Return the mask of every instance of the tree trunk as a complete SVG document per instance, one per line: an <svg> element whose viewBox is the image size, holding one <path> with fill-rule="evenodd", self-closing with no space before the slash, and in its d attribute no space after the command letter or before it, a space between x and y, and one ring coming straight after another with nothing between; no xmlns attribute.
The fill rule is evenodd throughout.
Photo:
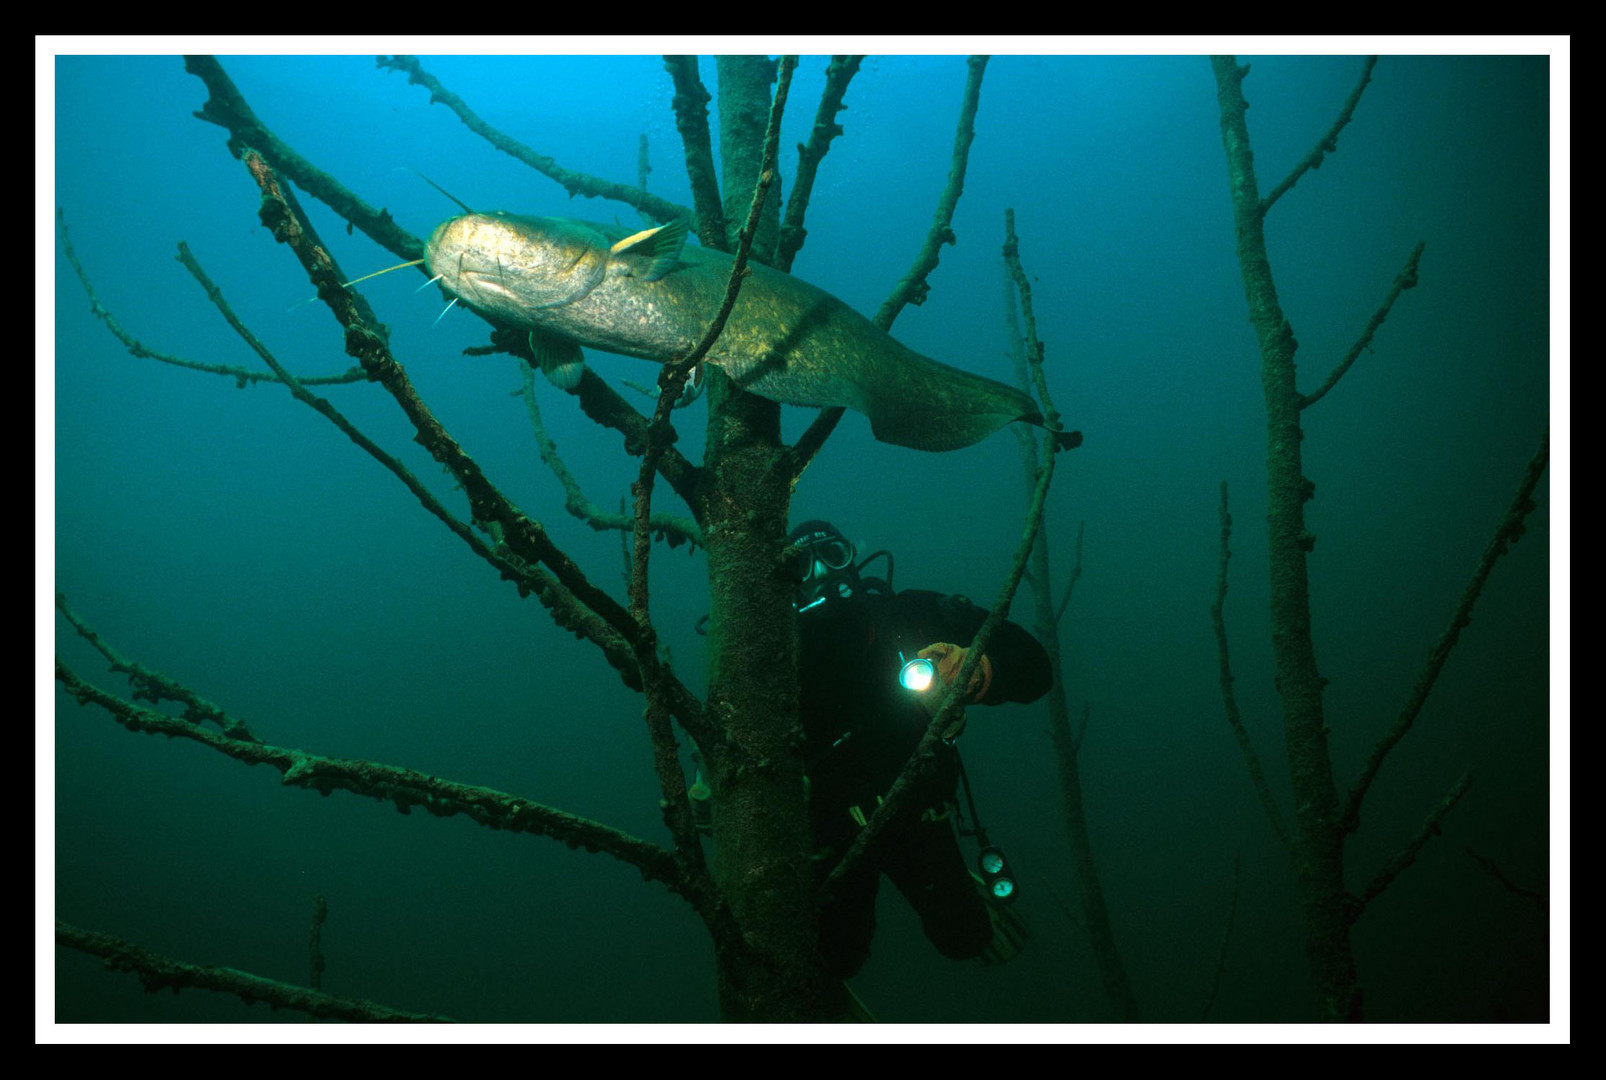
<svg viewBox="0 0 1606 1080"><path fill-rule="evenodd" d="M741 932L741 944L720 949L717 961L721 1013L729 1021L808 1022L840 1015L840 982L825 979L817 956L808 819L798 714L792 588L778 561L786 538L792 470L780 433L780 405L738 390L721 373L710 368L705 507L710 596L708 714L723 734L723 743L705 748L714 795L715 876ZM730 219L744 221L758 174L775 66L764 57L721 58L719 96L726 199L740 208ZM769 261L778 224L770 199L753 256Z"/></svg>
<svg viewBox="0 0 1606 1080"><path fill-rule="evenodd" d="M1277 685L1281 703L1295 808L1295 869L1305 921L1307 955L1319 997L1319 1014L1323 1020L1359 1020L1360 996L1351 949L1343 883L1343 833L1324 723L1322 694L1325 683L1317 668L1311 632L1306 554L1314 547L1314 536L1306 529L1302 508L1315 490L1302 474L1300 396L1295 384L1297 342L1279 304L1264 241L1264 217L1253 167L1241 85L1244 72L1232 57L1213 57L1234 211L1238 254L1252 324L1258 337L1267 421L1267 467L1271 617Z"/></svg>

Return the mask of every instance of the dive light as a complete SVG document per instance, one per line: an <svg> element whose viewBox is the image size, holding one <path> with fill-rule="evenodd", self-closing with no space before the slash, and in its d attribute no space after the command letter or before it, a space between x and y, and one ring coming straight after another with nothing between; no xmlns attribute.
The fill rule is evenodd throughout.
<svg viewBox="0 0 1606 1080"><path fill-rule="evenodd" d="M921 693L930 688L936 677L936 663L928 658L917 657L903 662L898 678L901 686L915 693ZM900 651L900 661L904 656Z"/></svg>
<svg viewBox="0 0 1606 1080"><path fill-rule="evenodd" d="M1000 903L1008 903L1013 900L1016 892L1016 881L1001 848L994 846L987 846L979 853L978 864L984 886L992 899Z"/></svg>

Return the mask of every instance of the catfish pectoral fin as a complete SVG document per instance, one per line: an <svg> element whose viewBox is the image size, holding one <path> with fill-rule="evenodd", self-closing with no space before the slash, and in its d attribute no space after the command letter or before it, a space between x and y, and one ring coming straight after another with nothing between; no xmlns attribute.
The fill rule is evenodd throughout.
<svg viewBox="0 0 1606 1080"><path fill-rule="evenodd" d="M552 384L567 391L572 391L577 387L584 372L584 356L579 344L563 337L532 330L528 334L529 346L539 368Z"/></svg>

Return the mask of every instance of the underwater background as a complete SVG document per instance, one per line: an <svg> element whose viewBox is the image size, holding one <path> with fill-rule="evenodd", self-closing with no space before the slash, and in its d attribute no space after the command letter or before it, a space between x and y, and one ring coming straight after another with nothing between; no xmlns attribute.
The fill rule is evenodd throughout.
<svg viewBox="0 0 1606 1080"><path fill-rule="evenodd" d="M1007 382L1002 214L1014 208L1056 406L1086 444L1060 458L1046 524L1062 583L1083 522L1082 573L1060 631L1072 714L1090 708L1080 762L1091 839L1119 947L1145 1020L1196 1021L1208 994L1240 854L1242 880L1213 1022L1304 1022L1315 1015L1292 876L1223 716L1209 608L1216 581L1219 482L1229 481L1235 527L1227 616L1240 707L1285 813L1290 809L1267 618L1263 400L1235 247L1214 80L1203 57L995 57L987 67L963 197L926 304L904 310L893 336L924 354ZM56 589L114 648L222 705L273 745L388 763L528 797L666 844L640 700L602 659L473 557L395 479L288 392L134 358L98 322L58 243L56 265ZM1419 279L1336 390L1305 415L1314 631L1337 781L1345 789L1408 695L1547 426L1549 383L1549 61L1544 57L1386 57L1332 154L1271 210L1266 233L1279 293L1299 341L1300 388L1313 390L1361 332L1418 241L1427 242ZM327 897L325 991L485 1022L713 1022L717 1016L709 939L688 905L611 858L337 792L325 799L189 742L134 735L58 689L55 733L56 917L187 960L306 984L313 896ZM1346 861L1353 890L1399 850L1465 770L1474 784L1414 865L1369 907L1352 938L1369 1021L1541 1021L1548 1015L1546 910L1490 877L1467 848L1539 891L1549 878L1549 477L1523 539L1499 565L1417 724L1379 774ZM341 332L290 253L257 222L258 190L217 127L194 118L208 93L175 57L60 56L56 61L56 202L101 303L147 347L202 362L261 366L172 255L184 240L245 322L299 375L345 371ZM975 709L961 745L984 823L1011 856L1034 938L1011 964L987 969L938 956L896 890L883 886L873 955L852 986L883 1022L1109 1021L1088 941L1060 905L1074 897L1045 708ZM495 150L374 57L223 57L222 63L258 116L288 144L419 237L457 211L409 167L476 207L637 224L632 207L581 199ZM963 56L867 58L816 184L795 273L870 315L912 264L946 179L966 67ZM795 491L792 519L830 518L860 547L896 552L896 584L994 599L1019 537L1027 485L1011 434L940 456L878 443L851 411ZM653 193L691 204L660 56L420 59L489 123L570 169L634 184L640 135L648 138ZM534 453L513 357L461 355L488 337L483 321L443 305L413 270L362 284L418 390L491 478L621 598L621 541L565 514L562 488ZM1248 118L1263 193L1313 148L1356 85L1360 57L1249 57ZM55 950L57 1021L299 1022L300 1016L202 991L149 994L87 953ZM652 563L654 615L682 679L702 691L703 556L659 548ZM591 500L613 510L637 466L559 390L537 380L545 423ZM375 385L319 389L460 514L464 501ZM818 100L826 58L803 58L780 141L785 192ZM351 277L397 261L308 196L301 201ZM89 682L127 696L127 684L58 616L57 654ZM608 381L656 379L645 361L587 353ZM681 449L699 458L705 404L680 412ZM786 407L783 432L795 439L815 412ZM661 484L655 508L683 510Z"/></svg>

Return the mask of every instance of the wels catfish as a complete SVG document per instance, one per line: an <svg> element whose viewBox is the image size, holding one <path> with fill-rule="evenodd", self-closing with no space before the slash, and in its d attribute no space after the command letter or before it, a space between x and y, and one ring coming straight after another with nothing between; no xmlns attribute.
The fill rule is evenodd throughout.
<svg viewBox="0 0 1606 1080"><path fill-rule="evenodd" d="M723 303L733 257L711 249L686 246L686 220L627 235L624 229L572 219L471 212L443 222L428 240L425 259L430 272L456 297L495 320L528 331L532 352L548 378L567 389L577 385L583 369L582 345L665 364L690 352ZM782 403L816 407L843 406L866 414L877 440L928 451L945 451L970 445L1014 420L1044 425L1032 399L1015 388L932 360L907 348L837 298L801 280L764 265L752 262L727 325L706 358L745 390ZM1062 447L1080 443L1079 432L1058 432Z"/></svg>

